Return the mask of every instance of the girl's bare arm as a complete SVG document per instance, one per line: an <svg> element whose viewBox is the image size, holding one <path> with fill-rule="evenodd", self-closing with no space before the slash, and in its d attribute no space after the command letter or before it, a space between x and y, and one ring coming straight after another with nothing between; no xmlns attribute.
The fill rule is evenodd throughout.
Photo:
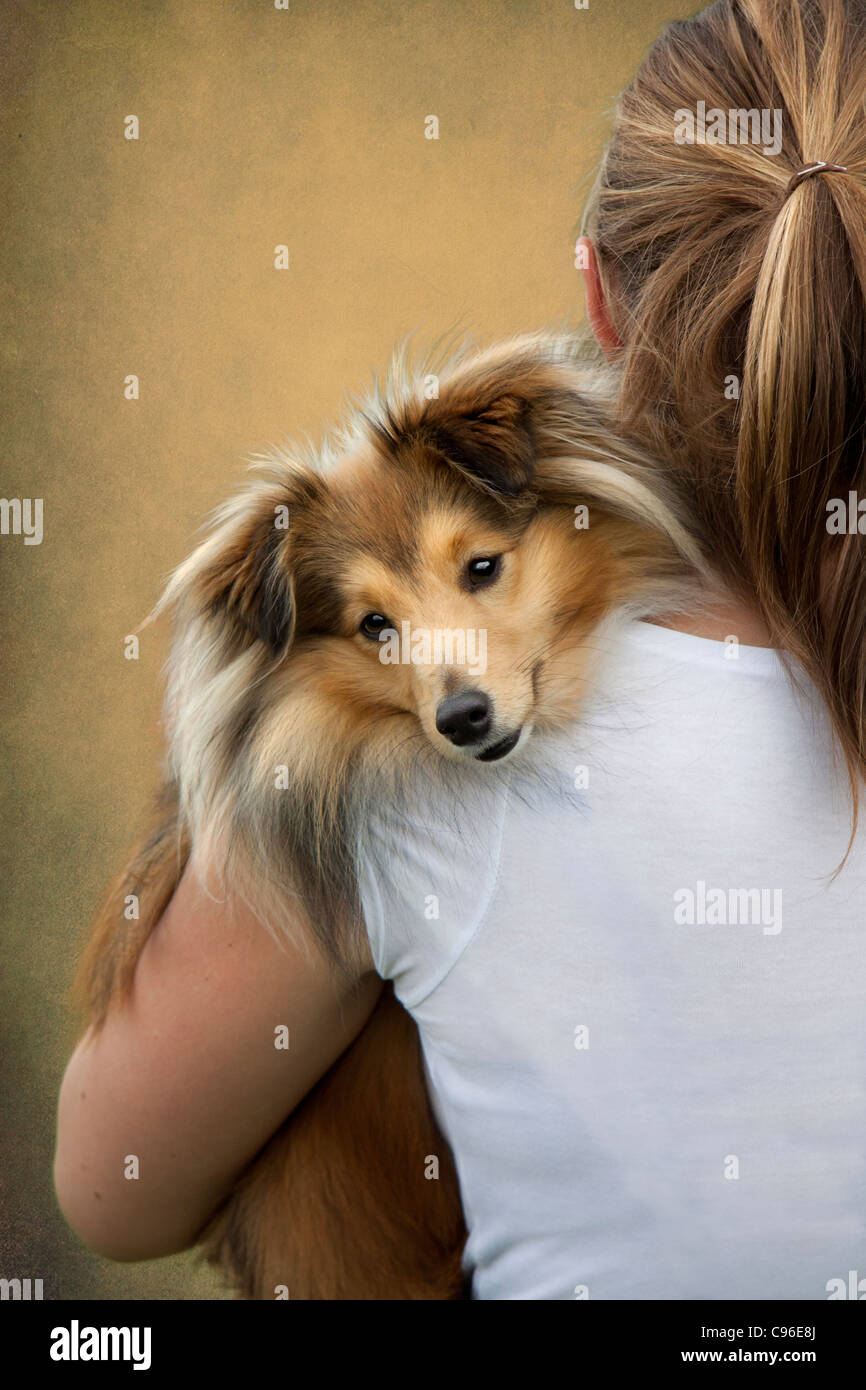
<svg viewBox="0 0 866 1390"><path fill-rule="evenodd" d="M318 952L278 946L248 910L213 902L188 870L142 952L129 1001L113 1010L99 1032L88 1031L68 1064L60 1093L55 1171L56 1191L64 1216L85 1243L108 1258L131 1261L167 1255L189 1247L249 1161L361 1029L376 1004L383 983L370 966L352 991ZM289 1050L274 1046L279 1026L289 1028Z"/></svg>

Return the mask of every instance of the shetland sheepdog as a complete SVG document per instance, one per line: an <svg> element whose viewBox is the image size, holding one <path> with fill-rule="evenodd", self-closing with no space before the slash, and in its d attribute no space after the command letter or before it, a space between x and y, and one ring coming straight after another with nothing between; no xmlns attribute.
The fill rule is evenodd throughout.
<svg viewBox="0 0 866 1390"><path fill-rule="evenodd" d="M319 450L280 450L257 463L254 481L216 513L206 538L174 574L157 609L174 613L167 700L169 770L156 824L109 890L78 974L89 1022L98 1027L130 989L138 956L189 860L246 901L272 932L291 931L300 907L319 948L342 969L352 970L364 930L358 893L358 845L368 809L410 798L415 780L497 776L508 759L530 757L535 734L573 723L592 679L593 634L604 619L623 608L643 617L661 612L702 569L701 546L646 449L616 429L599 367L582 364L580 342L571 336L539 334L457 354L433 373L428 362L412 371L399 355L386 381ZM202 1246L243 1297L273 1299L275 1286L288 1286L294 1299L452 1299L467 1296L461 1260L465 1234L458 1177L428 1103L416 1027L388 986L364 1030L257 1156L205 1233ZM422 641L409 659L382 660L384 644L419 634L484 634L484 656ZM438 1183L423 1180L424 1155L443 1155ZM126 921L122 905L131 892L141 901L138 923ZM275 792L274 768L285 768L284 784Z"/></svg>

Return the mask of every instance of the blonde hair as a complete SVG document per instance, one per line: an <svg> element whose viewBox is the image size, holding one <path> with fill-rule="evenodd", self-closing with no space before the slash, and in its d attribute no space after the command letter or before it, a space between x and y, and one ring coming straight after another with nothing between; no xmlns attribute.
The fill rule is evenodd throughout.
<svg viewBox="0 0 866 1390"><path fill-rule="evenodd" d="M733 590L758 602L775 644L800 661L826 703L850 777L856 830L859 782L866 771L866 570L863 535L828 533L828 503L866 489L866 0L720 0L691 19L669 24L617 103L613 133L584 217L584 229L594 240L614 322L621 339L619 411L622 422L668 461L703 530L709 552ZM701 103L732 119L737 140L678 143L674 123ZM740 143L749 111L781 115L781 148L765 153L760 143ZM813 175L788 191L793 173L818 160L842 164L848 171Z"/></svg>

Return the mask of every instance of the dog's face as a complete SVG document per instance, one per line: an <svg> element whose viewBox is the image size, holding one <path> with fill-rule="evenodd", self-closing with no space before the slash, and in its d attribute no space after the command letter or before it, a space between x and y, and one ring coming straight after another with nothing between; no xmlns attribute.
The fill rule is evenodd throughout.
<svg viewBox="0 0 866 1390"><path fill-rule="evenodd" d="M575 545L569 515L543 519L507 505L478 489L420 443L408 459L393 460L374 448L364 457L346 461L299 520L295 552L296 636L324 632L347 645L357 663L357 685L379 705L413 714L433 746L446 757L495 761L508 756L531 731L539 677L552 624L546 578L552 558L542 550L540 531L550 540L559 531Z"/></svg>

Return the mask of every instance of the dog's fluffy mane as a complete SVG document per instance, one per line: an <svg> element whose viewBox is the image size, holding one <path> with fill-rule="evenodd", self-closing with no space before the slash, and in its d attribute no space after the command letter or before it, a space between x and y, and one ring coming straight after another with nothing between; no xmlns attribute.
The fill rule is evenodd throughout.
<svg viewBox="0 0 866 1390"><path fill-rule="evenodd" d="M330 702L318 668L322 637L298 634L289 575L293 515L301 513L317 478L327 478L342 460L371 449L394 454L410 440L428 447L459 473L466 487L494 499L509 514L529 514L541 507L588 505L592 513L619 518L642 540L630 569L631 581L614 596L619 608L643 616L668 606L684 576L702 569L701 549L687 518L648 452L614 426L614 374L584 359L581 341L569 334L533 334L482 351L468 344L412 363L405 351L396 354L384 385L351 404L347 420L320 445L282 446L254 459L252 481L212 515L205 540L175 571L153 615L173 611L174 639L168 667L167 720L170 742L167 800L177 799L173 824L180 859L194 846L195 866L211 893L239 895L274 933L291 932L300 908L321 948L347 971L354 967L359 939L358 861L369 816L384 807L404 814L431 783L454 798L491 776L491 768L457 765L438 755L409 714L367 704L361 691L351 714ZM289 507L289 531L274 528L275 508ZM275 704L281 709L279 738L267 729ZM286 785L277 789L276 746ZM531 757L523 757L523 774L530 775Z"/></svg>

